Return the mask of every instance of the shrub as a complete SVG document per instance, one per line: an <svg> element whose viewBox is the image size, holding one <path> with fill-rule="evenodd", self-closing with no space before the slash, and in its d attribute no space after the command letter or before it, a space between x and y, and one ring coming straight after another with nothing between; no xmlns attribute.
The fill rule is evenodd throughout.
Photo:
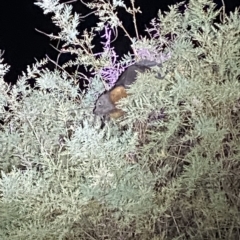
<svg viewBox="0 0 240 240"><path fill-rule="evenodd" d="M3 81L4 74L8 71L8 66L1 61L1 87L0 98L2 123L0 130L1 210L0 233L1 239L197 239L239 239L239 215L240 205L239 201L240 117L239 73L240 65L240 19L238 10L228 16L220 10L215 10L215 4L209 0L190 1L183 14L178 10L181 4L172 6L167 14L158 13L158 18L153 20L149 31L150 39L140 38L134 23L137 38L131 38L134 55L128 54L117 64L115 50L109 46L111 29L121 28L126 31L116 13L118 8L122 7L132 15L135 22L137 9L132 4L132 9L126 7L122 1L113 1L113 5L102 0L86 4L91 9L98 9L94 12L99 18L99 23L88 32L83 33L82 38L78 37L77 26L81 20L78 14L72 14L72 6L60 3L56 0L44 0L37 3L46 13L53 13L53 21L60 29L59 35L50 37L64 41L64 45L61 51L76 54L76 58L61 66L52 72L43 67L50 59L39 61L25 72L13 87ZM138 79L129 90L129 95L118 104L127 113L121 120L103 122L92 114L94 103L101 92L113 85L122 70L139 57L162 61L162 68L156 67L151 71L138 75ZM66 67L82 65L90 69L92 77L88 78L86 90L79 92L77 81L82 80L82 76L65 72ZM105 42L102 53L94 55L92 41L96 32L105 29ZM27 81L33 77L36 82L35 87L31 88ZM164 79L155 79L157 71Z"/></svg>

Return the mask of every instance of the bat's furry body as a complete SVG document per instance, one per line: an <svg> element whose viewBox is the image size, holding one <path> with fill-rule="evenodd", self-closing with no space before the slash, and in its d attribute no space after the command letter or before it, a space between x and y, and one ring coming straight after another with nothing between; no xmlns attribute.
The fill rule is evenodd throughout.
<svg viewBox="0 0 240 240"><path fill-rule="evenodd" d="M116 108L116 103L121 99L127 97L126 88L128 88L131 84L135 82L137 74L137 70L139 72L143 72L151 68L149 67L159 65L155 62L147 60L143 60L128 67L121 75L112 89L106 92L105 92L97 99L94 111L93 110L94 114L101 116L109 116L112 118L118 118L124 114L122 110Z"/></svg>

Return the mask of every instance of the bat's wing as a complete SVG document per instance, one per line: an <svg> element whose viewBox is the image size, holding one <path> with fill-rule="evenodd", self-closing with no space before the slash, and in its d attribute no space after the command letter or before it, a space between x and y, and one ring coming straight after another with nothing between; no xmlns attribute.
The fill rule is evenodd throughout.
<svg viewBox="0 0 240 240"><path fill-rule="evenodd" d="M145 59L143 60L142 60L138 62L134 63L138 66L142 66L149 67L158 66L156 65L160 66L162 65L156 62L157 61L153 61Z"/></svg>
<svg viewBox="0 0 240 240"><path fill-rule="evenodd" d="M161 64L156 63L158 62L147 60L142 60L128 67L120 76L115 85L116 86L123 86L125 87L130 85L134 82L135 82L137 74L137 70L139 72L143 72L151 68L149 67L156 66L160 66Z"/></svg>
<svg viewBox="0 0 240 240"><path fill-rule="evenodd" d="M143 72L148 69L150 68L146 66L142 66L134 64L134 65L129 66L121 75L117 81L115 85L116 86L125 86L125 87L130 85L134 82L135 82L137 74L137 70L139 72Z"/></svg>

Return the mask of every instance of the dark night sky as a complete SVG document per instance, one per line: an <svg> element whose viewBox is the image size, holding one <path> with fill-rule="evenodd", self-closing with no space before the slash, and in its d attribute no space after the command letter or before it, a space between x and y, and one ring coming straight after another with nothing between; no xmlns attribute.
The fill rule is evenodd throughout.
<svg viewBox="0 0 240 240"><path fill-rule="evenodd" d="M4 56L5 62L11 66L10 72L5 76L5 80L9 82L15 82L18 76L21 72L26 70L26 66L35 62L34 58L40 59L44 58L46 54L55 60L58 53L50 45L50 40L47 36L43 35L35 30L36 28L46 33L56 33L56 29L52 23L50 15L44 15L42 9L33 4L36 0L0 0L0 49L5 51ZM136 0L135 5L140 7L143 13L137 15L138 27L143 31L139 33L144 34L144 25L149 23L152 18L157 17L158 8L166 12L167 6L181 1L177 0ZM119 55L126 53L129 49L124 48L121 46L127 46L129 42L125 42L127 38L123 37L115 43L116 50ZM88 17L86 21L80 23L80 31L88 27L93 26L97 19L93 17ZM89 10L78 1L73 4L75 10L82 15L89 13ZM239 0L233 0L229 1L225 1L226 3L227 12L234 10L236 6L240 6ZM128 31L133 31L131 15L126 15L120 12L120 16L124 16L124 21L129 24L125 25ZM216 0L217 3L221 6L221 0ZM62 2L66 2L69 0L59 1Z"/></svg>

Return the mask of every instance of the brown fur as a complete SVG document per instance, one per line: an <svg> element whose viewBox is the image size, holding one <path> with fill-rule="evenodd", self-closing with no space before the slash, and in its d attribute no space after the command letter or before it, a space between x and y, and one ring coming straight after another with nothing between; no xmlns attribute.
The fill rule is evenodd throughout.
<svg viewBox="0 0 240 240"><path fill-rule="evenodd" d="M117 86L119 87L115 87L110 93L110 100L115 104L121 99L127 97L126 89L122 86Z"/></svg>
<svg viewBox="0 0 240 240"><path fill-rule="evenodd" d="M110 99L115 106L116 107L117 102L121 99L127 97L126 89L122 86L117 86L119 87L115 87L110 93ZM124 113L121 109L117 109L117 108L109 114L111 118L116 119L124 115Z"/></svg>

